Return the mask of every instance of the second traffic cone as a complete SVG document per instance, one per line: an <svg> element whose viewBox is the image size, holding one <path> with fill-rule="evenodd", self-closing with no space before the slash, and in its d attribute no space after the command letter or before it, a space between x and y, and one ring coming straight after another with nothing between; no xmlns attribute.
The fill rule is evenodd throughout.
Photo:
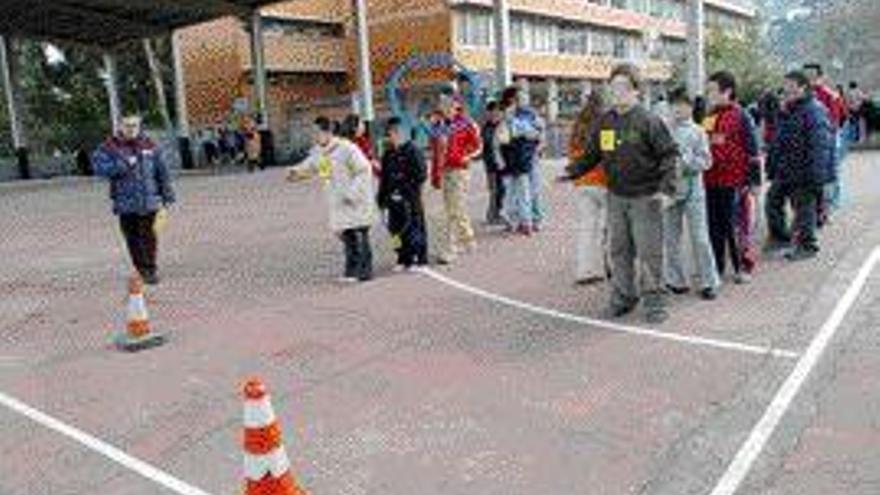
<svg viewBox="0 0 880 495"><path fill-rule="evenodd" d="M119 348L126 351L133 352L165 344L166 336L158 333L152 332L150 324L144 295L143 282L139 275L133 275L129 281L129 292L127 316L126 331L117 337L116 343Z"/></svg>
<svg viewBox="0 0 880 495"><path fill-rule="evenodd" d="M300 488L290 470L290 463L283 444L281 428L276 417L264 384L258 379L249 379L244 386L244 459L245 495L307 495L306 491Z"/></svg>

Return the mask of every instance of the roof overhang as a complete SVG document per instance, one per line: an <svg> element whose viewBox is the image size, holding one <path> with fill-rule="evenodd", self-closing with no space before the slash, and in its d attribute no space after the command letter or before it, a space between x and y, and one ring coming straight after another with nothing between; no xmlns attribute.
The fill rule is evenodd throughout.
<svg viewBox="0 0 880 495"><path fill-rule="evenodd" d="M45 39L51 41L71 41L84 44L109 47L128 41L165 34L175 29L230 15L247 16L255 9L279 1L277 0L30 0L0 0L0 35Z"/></svg>

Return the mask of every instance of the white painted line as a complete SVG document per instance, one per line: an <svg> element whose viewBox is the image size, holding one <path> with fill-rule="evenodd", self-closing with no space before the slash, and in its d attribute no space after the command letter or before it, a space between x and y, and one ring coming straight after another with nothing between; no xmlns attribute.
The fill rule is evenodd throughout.
<svg viewBox="0 0 880 495"><path fill-rule="evenodd" d="M155 467L129 455L117 448L86 433L62 422L29 406L14 398L0 392L0 404L51 430L66 436L94 451L156 483L180 495L210 495L209 493L182 481Z"/></svg>
<svg viewBox="0 0 880 495"><path fill-rule="evenodd" d="M821 357L849 310L856 301L876 264L880 261L880 247L877 247L863 264L857 276L839 302L774 398L710 495L733 495L740 486L776 428L802 386Z"/></svg>
<svg viewBox="0 0 880 495"><path fill-rule="evenodd" d="M734 342L660 331L574 315L516 300L467 285L426 268L421 268L416 271L452 287L495 302L538 314L558 319L595 327L611 331L671 341L692 345L703 346L783 358L795 359L800 355L793 351L758 346Z"/></svg>

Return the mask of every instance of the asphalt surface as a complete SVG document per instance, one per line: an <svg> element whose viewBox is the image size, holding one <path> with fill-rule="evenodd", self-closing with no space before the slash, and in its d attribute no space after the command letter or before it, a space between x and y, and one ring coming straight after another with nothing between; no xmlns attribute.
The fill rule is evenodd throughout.
<svg viewBox="0 0 880 495"><path fill-rule="evenodd" d="M251 375L263 376L270 390L297 478L313 494L603 494L709 495L880 239L880 152L852 155L846 164L847 203L821 235L822 252L816 260L792 264L780 259L763 259L750 286L725 283L719 300L705 303L695 295L674 298L668 323L648 330L637 313L623 321L633 332L591 323L607 302L607 287L573 287L574 197L569 186L550 183L552 164L546 165L550 218L543 232L532 238L510 237L480 225L478 251L449 267L434 267L439 278L420 273L391 275L393 259L383 227L373 228L378 278L354 287L337 284L342 246L327 230L323 196L319 184L286 184L281 169L256 174L186 177L177 182L179 199L160 245L162 283L147 296L152 325L171 336L166 346L132 355L112 348L113 334L124 328L127 262L103 183L71 180L59 185L0 188L0 397L14 398L184 482L215 495L241 492L241 383ZM738 494L869 495L880 493L880 363L880 271L869 278L741 485ZM89 446L53 431L23 413L0 403L0 495L101 493L106 495L176 493ZM472 216L479 220L485 208L480 171L473 171ZM438 193L429 191L432 239L439 239Z"/></svg>

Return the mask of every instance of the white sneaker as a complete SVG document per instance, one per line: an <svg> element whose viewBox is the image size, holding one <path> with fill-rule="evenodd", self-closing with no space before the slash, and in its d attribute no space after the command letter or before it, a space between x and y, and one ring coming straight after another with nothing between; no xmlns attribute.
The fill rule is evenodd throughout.
<svg viewBox="0 0 880 495"><path fill-rule="evenodd" d="M346 284L346 285L351 284L357 283L358 279L354 277L350 277L342 276L337 279L339 283Z"/></svg>
<svg viewBox="0 0 880 495"><path fill-rule="evenodd" d="M734 274L734 278L733 279L735 284L742 285L749 284L751 281L751 276L747 273L739 272Z"/></svg>

